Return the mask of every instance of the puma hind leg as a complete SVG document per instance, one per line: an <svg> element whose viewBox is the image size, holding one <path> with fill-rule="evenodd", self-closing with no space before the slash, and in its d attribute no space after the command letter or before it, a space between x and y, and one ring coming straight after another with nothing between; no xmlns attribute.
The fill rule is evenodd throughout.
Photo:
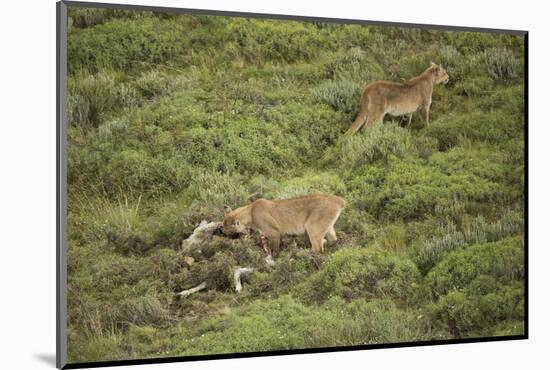
<svg viewBox="0 0 550 370"><path fill-rule="evenodd" d="M359 112L359 113L350 128L346 131L345 135L348 136L355 134L358 130L365 126L366 120L367 122L367 113L366 109Z"/></svg>
<svg viewBox="0 0 550 370"><path fill-rule="evenodd" d="M336 231L335 233L334 226L331 226L325 236L328 241L331 242L336 242L337 240Z"/></svg>
<svg viewBox="0 0 550 370"><path fill-rule="evenodd" d="M306 225L306 231L309 237L312 247L313 251L316 253L322 252L327 241L333 242L337 240L336 233L334 229L334 225L340 214L340 210L335 210L335 214L333 219L329 220L317 218L314 218L308 221Z"/></svg>
<svg viewBox="0 0 550 370"><path fill-rule="evenodd" d="M328 231L312 222L308 225L306 225L306 231L310 241L312 248L313 252L317 254L322 252L325 242L326 244L325 236Z"/></svg>

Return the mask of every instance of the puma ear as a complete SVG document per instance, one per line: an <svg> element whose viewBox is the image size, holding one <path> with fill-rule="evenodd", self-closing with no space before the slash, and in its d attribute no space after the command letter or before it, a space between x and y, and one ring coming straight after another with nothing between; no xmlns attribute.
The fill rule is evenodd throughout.
<svg viewBox="0 0 550 370"><path fill-rule="evenodd" d="M436 64L434 62L430 62L430 66L435 66Z"/></svg>
<svg viewBox="0 0 550 370"><path fill-rule="evenodd" d="M227 214L231 212L232 212L231 206L230 208L228 205L224 205L224 210L225 214Z"/></svg>

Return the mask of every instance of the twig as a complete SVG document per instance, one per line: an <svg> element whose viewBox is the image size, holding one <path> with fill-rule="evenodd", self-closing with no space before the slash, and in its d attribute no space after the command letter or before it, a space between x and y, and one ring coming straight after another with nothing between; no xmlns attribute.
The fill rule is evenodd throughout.
<svg viewBox="0 0 550 370"><path fill-rule="evenodd" d="M206 288L207 285L205 281L197 286L186 290L184 290L175 294L183 297L185 297L184 298L189 296L194 293L202 290Z"/></svg>

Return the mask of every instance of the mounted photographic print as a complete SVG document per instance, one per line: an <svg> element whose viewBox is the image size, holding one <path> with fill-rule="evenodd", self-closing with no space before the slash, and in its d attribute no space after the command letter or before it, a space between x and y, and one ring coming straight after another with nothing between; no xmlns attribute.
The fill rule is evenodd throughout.
<svg viewBox="0 0 550 370"><path fill-rule="evenodd" d="M457 343L527 338L527 240L526 236L527 166L527 32L452 27L90 3L60 2L58 12L58 367L68 368Z"/></svg>

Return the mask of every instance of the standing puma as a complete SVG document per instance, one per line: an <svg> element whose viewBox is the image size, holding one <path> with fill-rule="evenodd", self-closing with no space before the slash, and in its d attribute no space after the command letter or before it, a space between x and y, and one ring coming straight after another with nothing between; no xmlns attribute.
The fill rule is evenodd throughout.
<svg viewBox="0 0 550 370"><path fill-rule="evenodd" d="M337 196L317 193L300 197L281 200L273 200L259 199L248 205L234 210L225 205L226 215L223 222L223 232L227 235L242 233L246 228L250 227L257 230L268 238L271 252L276 254L279 249L281 235L299 235L307 233L314 253L322 252L326 237L330 241L337 241L334 226L345 204L345 200Z"/></svg>
<svg viewBox="0 0 550 370"><path fill-rule="evenodd" d="M386 113L395 116L408 115L408 122L407 127L410 125L413 113L418 109L427 126L429 122L429 111L432 100L432 95L434 84L447 84L449 77L445 69L441 66L431 63L431 65L420 75L402 83L386 81L377 81L370 84L364 88L361 96L360 111L351 127L347 130L346 135L351 135L355 133L360 129L364 130L368 127L374 126L382 122Z"/></svg>

